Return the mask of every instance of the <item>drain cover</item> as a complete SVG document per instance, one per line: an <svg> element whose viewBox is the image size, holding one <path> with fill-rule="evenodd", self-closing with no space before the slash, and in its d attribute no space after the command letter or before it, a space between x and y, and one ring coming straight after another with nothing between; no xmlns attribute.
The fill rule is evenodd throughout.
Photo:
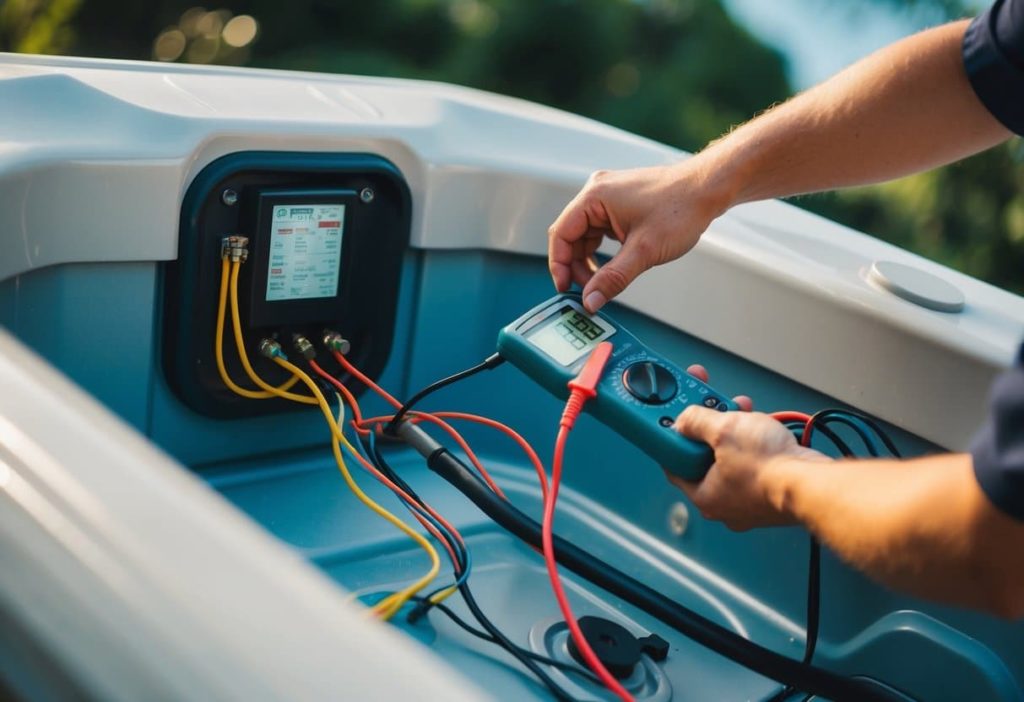
<svg viewBox="0 0 1024 702"><path fill-rule="evenodd" d="M620 678L620 682L636 700L648 702L669 702L672 697L672 687L662 668L645 652L628 675ZM535 652L562 662L579 665L569 650L569 631L564 621L557 617L542 620L533 625L529 633L529 647ZM598 682L588 680L579 675L570 675L558 668L545 666L550 677L578 702L608 702L617 698Z"/></svg>
<svg viewBox="0 0 1024 702"><path fill-rule="evenodd" d="M965 296L957 287L932 274L911 266L891 261L874 261L868 271L866 277L869 282L907 301L932 310L949 313L957 313L963 310L965 303Z"/></svg>

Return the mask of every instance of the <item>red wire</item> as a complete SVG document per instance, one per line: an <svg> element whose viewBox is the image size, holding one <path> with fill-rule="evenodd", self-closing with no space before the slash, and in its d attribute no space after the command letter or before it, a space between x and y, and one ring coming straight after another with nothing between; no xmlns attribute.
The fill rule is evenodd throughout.
<svg viewBox="0 0 1024 702"><path fill-rule="evenodd" d="M431 413L435 416L469 421L493 428L507 435L517 443L531 462L538 476L542 494L542 499L547 500L548 486L547 477L539 457L529 442L514 430L502 423L489 418L469 413L443 411Z"/></svg>
<svg viewBox="0 0 1024 702"><path fill-rule="evenodd" d="M805 447L810 447L814 421L809 415L805 421L805 425L801 435L800 444Z"/></svg>
<svg viewBox="0 0 1024 702"><path fill-rule="evenodd" d="M810 419L810 415L802 412L792 411L780 411L769 414L771 417L782 423L794 421L804 422L806 423Z"/></svg>
<svg viewBox="0 0 1024 702"><path fill-rule="evenodd" d="M492 490L502 498L507 499L502 490L492 478L486 469L461 435L452 427L444 421L429 413L415 411L414 415L436 424L446 431L455 440L484 480ZM398 410L403 405L393 396L360 371L339 352L333 351L333 355L339 364L354 377L378 394ZM326 375L337 385L341 385L332 377Z"/></svg>
<svg viewBox="0 0 1024 702"><path fill-rule="evenodd" d="M417 505L409 495L358 453L354 453L355 457L368 472L386 487L410 505ZM416 512L414 507L413 514L423 527L443 545L457 570L459 570L458 559L450 545L430 522ZM311 360L310 365L317 374L332 382L341 392L351 399L351 404L354 413L359 414L358 406L350 392L344 385L325 372L315 361ZM458 531L428 504L424 503L423 508L435 519L451 532L458 541L464 545L464 540Z"/></svg>
<svg viewBox="0 0 1024 702"><path fill-rule="evenodd" d="M634 698L609 672L598 658L584 636L573 614L558 574L553 544L553 527L554 513L560 484L565 447L569 432L569 427L561 426L556 439L548 499L545 500L542 526L542 547L548 573L554 593L563 617L577 646L587 665L598 677L605 686L625 702L633 702Z"/></svg>
<svg viewBox="0 0 1024 702"><path fill-rule="evenodd" d="M780 411L769 414L771 417L782 423L791 422L803 422L805 426L802 432L800 441L801 445L806 447L810 446L811 435L813 430L813 425L812 416L806 413L795 411Z"/></svg>

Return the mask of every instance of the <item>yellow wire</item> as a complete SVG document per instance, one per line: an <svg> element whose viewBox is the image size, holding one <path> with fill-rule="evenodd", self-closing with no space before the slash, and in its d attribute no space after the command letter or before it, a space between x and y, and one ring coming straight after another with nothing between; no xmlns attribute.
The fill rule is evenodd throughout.
<svg viewBox="0 0 1024 702"><path fill-rule="evenodd" d="M431 567L428 573L415 582L377 604L374 609L385 619L389 619L410 599L434 580L440 569L440 561L437 551L426 539L373 500L361 490L348 470L341 451L342 443L355 454L355 449L337 424L333 413L319 388L307 374L295 365L280 357L273 357L273 361L296 377L309 388L330 426L332 435L332 448L337 465L347 485L357 498L373 511L407 535L428 554L431 560ZM282 392L281 396L288 394Z"/></svg>
<svg viewBox="0 0 1024 702"><path fill-rule="evenodd" d="M215 336L215 353L216 363L221 379L228 388L237 394L250 399L264 399L274 397L273 393L265 391L257 391L244 388L236 384L231 378L227 372L224 361L223 348L223 337L230 265L229 261L225 258L222 262L221 278ZM293 376L277 388L283 391L287 390L298 382L298 378Z"/></svg>
<svg viewBox="0 0 1024 702"><path fill-rule="evenodd" d="M338 416L337 423L344 434L345 414L345 405L350 404L352 408L352 413L356 416L360 415L358 403L354 397L343 398L341 394L337 392L333 395L338 398ZM429 598L430 602L435 605L444 601L456 594L459 590L459 586L454 584L439 591ZM376 604L377 607L387 607L398 595L398 593L393 593ZM401 601L397 603L395 611L399 610L407 601ZM348 445L348 450L353 451L351 444L346 441Z"/></svg>
<svg viewBox="0 0 1024 702"><path fill-rule="evenodd" d="M242 333L238 301L238 277L241 266L240 261L231 262L230 282L230 305L233 329L239 358L246 373L254 383L268 393L287 399L306 404L315 405L319 402L313 397L287 392L285 387L277 388L265 382L254 370L249 360Z"/></svg>
<svg viewBox="0 0 1024 702"><path fill-rule="evenodd" d="M350 403L354 415L359 417L360 413L358 403L354 397L345 398L339 393L335 392L339 407L338 415L336 421L338 426L344 430L345 405ZM438 604L454 594L458 591L458 586L453 584L447 588L436 593L428 599L432 604ZM397 597L399 593L392 593L389 596L383 599L376 604L377 607L385 607ZM399 601L395 610L396 611L401 608L405 601ZM346 441L347 447L351 452L355 450L348 441Z"/></svg>
<svg viewBox="0 0 1024 702"><path fill-rule="evenodd" d="M406 588L377 603L372 610L385 619L390 619L410 599L436 578L440 568L440 560L436 551L427 540L374 501L358 487L348 470L339 444L339 440L354 454L355 449L344 435L318 387L301 369L280 358L272 359L291 373L291 378L277 387L271 386L258 376L249 361L242 336L237 294L237 286L240 263L223 259L216 325L215 356L219 373L226 386L239 395L253 399L279 397L307 404L317 404L325 414L332 432L332 447L335 459L346 482L354 494L372 510L398 528L426 551L431 560L431 568L427 575ZM263 391L250 390L237 385L227 373L223 355L223 336L228 293L230 288L233 328L238 354L246 373ZM300 380L312 390L313 397L286 392ZM344 417L344 404L340 403L339 419Z"/></svg>

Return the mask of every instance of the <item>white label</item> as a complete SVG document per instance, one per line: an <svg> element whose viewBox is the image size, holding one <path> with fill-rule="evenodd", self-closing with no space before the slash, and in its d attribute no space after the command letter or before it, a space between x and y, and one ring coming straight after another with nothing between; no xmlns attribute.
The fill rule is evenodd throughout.
<svg viewBox="0 0 1024 702"><path fill-rule="evenodd" d="M338 287L345 204L298 204L294 205L276 205L272 208L269 261L266 300L271 301L335 297Z"/></svg>

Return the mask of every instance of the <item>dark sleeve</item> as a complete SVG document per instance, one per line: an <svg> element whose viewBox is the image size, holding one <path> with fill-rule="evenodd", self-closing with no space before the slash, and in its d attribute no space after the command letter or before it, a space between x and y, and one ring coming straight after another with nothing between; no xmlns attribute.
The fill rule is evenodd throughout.
<svg viewBox="0 0 1024 702"><path fill-rule="evenodd" d="M962 47L964 64L970 83L982 103L1006 127L1017 134L1024 134L1024 0L997 0L988 10L974 19L965 33Z"/></svg>
<svg viewBox="0 0 1024 702"><path fill-rule="evenodd" d="M1016 366L999 377L993 387L990 414L985 425L975 438L971 448L975 473L981 487L993 504L1014 518L1024 521L1024 345L1019 352Z"/></svg>

